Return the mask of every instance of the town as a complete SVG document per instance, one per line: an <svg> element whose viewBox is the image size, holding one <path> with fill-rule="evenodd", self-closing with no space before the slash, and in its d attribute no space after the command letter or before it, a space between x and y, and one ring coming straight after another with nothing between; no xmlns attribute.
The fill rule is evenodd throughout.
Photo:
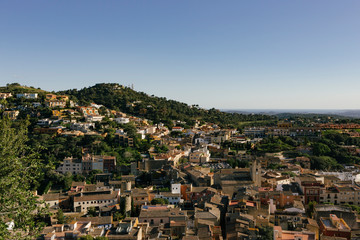
<svg viewBox="0 0 360 240"><path fill-rule="evenodd" d="M291 115L283 117L255 115L244 116L245 121L231 120L242 115L202 109L197 106L178 105L168 100L136 93L131 88L116 84L100 84L83 92L72 90L56 93L17 84L9 84L0 88L0 110L3 121L9 121L13 124L27 122L28 138L27 144L34 148L43 146L37 151L42 164L37 182L31 189L39 207L48 209L41 219L44 224L36 238L47 240L84 239L126 239L241 240L271 239L278 240L341 240L360 239L360 120L336 116L320 115ZM169 108L150 103L148 98L173 104L174 115L170 115ZM16 232L15 222L7 215L7 231L11 234ZM117 101L117 96L128 100L123 102ZM185 109L189 114L184 117L180 114ZM198 111L203 115L197 118Z"/></svg>

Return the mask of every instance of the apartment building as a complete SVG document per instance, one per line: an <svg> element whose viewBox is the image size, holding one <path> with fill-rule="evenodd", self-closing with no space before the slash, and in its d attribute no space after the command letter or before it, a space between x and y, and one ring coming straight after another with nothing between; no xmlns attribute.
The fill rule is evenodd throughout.
<svg viewBox="0 0 360 240"><path fill-rule="evenodd" d="M56 170L58 172L64 174L68 172L72 173L73 174L81 174L82 172L82 164L81 160L72 158L73 157L69 157L64 159L63 164L62 162Z"/></svg>
<svg viewBox="0 0 360 240"><path fill-rule="evenodd" d="M190 153L189 157L189 161L195 163L204 163L209 161L211 155L209 151L206 147L198 149Z"/></svg>
<svg viewBox="0 0 360 240"><path fill-rule="evenodd" d="M94 107L90 107L80 106L78 108L79 112L83 114L84 116L93 115L99 115L98 109Z"/></svg>
<svg viewBox="0 0 360 240"><path fill-rule="evenodd" d="M321 177L310 175L303 175L295 177L295 181L297 182L300 187L301 191L304 196L303 197L303 201L306 205L307 204L312 201L320 202L320 196L325 189L325 185L323 183L323 177Z"/></svg>
<svg viewBox="0 0 360 240"><path fill-rule="evenodd" d="M116 133L115 136L115 141L117 141L118 142L120 146L126 146L133 147L134 145L134 141L132 137L130 137L125 133Z"/></svg>
<svg viewBox="0 0 360 240"><path fill-rule="evenodd" d="M97 209L108 206L114 205L119 203L120 191L106 190L106 191L84 192L82 192L78 194L73 197L73 208L75 212L87 212L87 211L90 207L94 207Z"/></svg>
<svg viewBox="0 0 360 240"><path fill-rule="evenodd" d="M83 155L82 162L82 169L84 173L89 172L93 170L97 170L104 171L104 165L103 158L98 156L88 155L84 156Z"/></svg>
<svg viewBox="0 0 360 240"><path fill-rule="evenodd" d="M45 106L51 108L55 107L64 108L66 107L66 101L64 100L59 100L55 99L53 100L49 100L45 101Z"/></svg>
<svg viewBox="0 0 360 240"><path fill-rule="evenodd" d="M320 199L320 203L345 204L356 205L360 205L360 189L359 187L354 185L346 186L338 186L337 185L328 188L322 192Z"/></svg>

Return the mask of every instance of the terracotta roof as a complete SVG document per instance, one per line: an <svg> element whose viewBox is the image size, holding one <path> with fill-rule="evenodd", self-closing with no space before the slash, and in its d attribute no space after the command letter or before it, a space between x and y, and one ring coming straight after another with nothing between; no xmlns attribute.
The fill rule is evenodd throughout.
<svg viewBox="0 0 360 240"><path fill-rule="evenodd" d="M103 216L101 217L81 217L76 220L80 221L84 221L88 222L91 221L92 225L99 225L112 224L112 216Z"/></svg>
<svg viewBox="0 0 360 240"><path fill-rule="evenodd" d="M87 184L84 182L72 182L71 186L84 186Z"/></svg>
<svg viewBox="0 0 360 240"><path fill-rule="evenodd" d="M207 212L203 211L205 212L196 212L195 214L195 218L202 219L217 219L217 217L213 214L209 212L205 211Z"/></svg>
<svg viewBox="0 0 360 240"><path fill-rule="evenodd" d="M55 193L51 194L46 194L42 195L42 199L45 201L52 201L59 200L60 196L60 194L58 193Z"/></svg>

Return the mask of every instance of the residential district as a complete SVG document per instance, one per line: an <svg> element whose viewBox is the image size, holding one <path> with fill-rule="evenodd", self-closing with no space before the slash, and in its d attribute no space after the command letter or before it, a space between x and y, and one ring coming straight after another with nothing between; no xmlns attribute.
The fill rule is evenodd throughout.
<svg viewBox="0 0 360 240"><path fill-rule="evenodd" d="M65 139L61 144L66 145L66 149L52 150L51 154L63 151L68 154L47 157L61 160L53 166L51 178L45 179L46 186L33 193L38 196L38 204L49 207L46 223L38 239L53 240L62 239L92 239L100 236L106 239L181 239L186 240L227 239L248 240L252 239L339 240L360 239L360 221L358 217L360 200L360 166L355 162L345 164L328 160L333 149L319 142L324 139L346 135L337 146L350 157L359 158L360 148L357 142L351 144L352 139L358 139L360 125L340 120L333 117L303 119L299 118L277 120L273 125L246 126L241 129L220 128L219 124L195 120L192 127L180 120L172 120L172 127L160 122L155 123L145 118L106 108L96 103L81 105L67 96L50 93L41 95L33 92L14 93L0 92L2 116L17 122L25 108L33 121L30 130L35 139L43 138L45 143ZM122 155L103 149L103 142L120 147ZM78 138L90 143L80 144L74 140L71 151L67 143ZM13 223L8 221L8 231L12 229Z"/></svg>

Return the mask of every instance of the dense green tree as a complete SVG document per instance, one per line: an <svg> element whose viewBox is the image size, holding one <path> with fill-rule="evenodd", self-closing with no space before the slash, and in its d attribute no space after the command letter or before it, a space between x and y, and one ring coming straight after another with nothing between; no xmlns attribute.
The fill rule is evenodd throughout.
<svg viewBox="0 0 360 240"><path fill-rule="evenodd" d="M96 174L102 173L102 171L100 170L93 170L91 171L90 171L86 178L86 182L89 184L95 184L96 182Z"/></svg>
<svg viewBox="0 0 360 240"><path fill-rule="evenodd" d="M291 142L288 138L278 137L269 137L264 139L258 144L257 145L255 149L256 152L267 153L272 153L276 152L293 150L296 144L292 140Z"/></svg>
<svg viewBox="0 0 360 240"><path fill-rule="evenodd" d="M311 217L313 216L315 205L316 207L317 202L315 201L311 201L308 203L307 212L308 216Z"/></svg>
<svg viewBox="0 0 360 240"><path fill-rule="evenodd" d="M98 215L97 211L95 207L89 207L87 213L87 215L91 216L89 217L94 217L98 216Z"/></svg>
<svg viewBox="0 0 360 240"><path fill-rule="evenodd" d="M166 199L160 198L154 198L151 202L152 205L161 204L161 205L165 205L169 203L170 202Z"/></svg>
<svg viewBox="0 0 360 240"><path fill-rule="evenodd" d="M267 227L260 227L259 230L259 239L262 240L272 240L273 238L273 227L269 227L265 226Z"/></svg>
<svg viewBox="0 0 360 240"><path fill-rule="evenodd" d="M155 148L155 152L158 153L165 153L169 151L168 147L166 145L162 145L160 146L156 145Z"/></svg>
<svg viewBox="0 0 360 240"><path fill-rule="evenodd" d="M313 146L313 154L317 156L325 156L329 154L330 152L331 154L331 149L325 144L321 143L317 142L319 143L314 143Z"/></svg>
<svg viewBox="0 0 360 240"><path fill-rule="evenodd" d="M58 222L57 220L58 224L63 224L65 223L65 219L64 214L62 210L63 209L59 209L57 212L57 215L56 215Z"/></svg>
<svg viewBox="0 0 360 240"><path fill-rule="evenodd" d="M73 177L71 173L69 172L66 173L66 174L62 176L63 178L63 183L64 189L69 190L73 181Z"/></svg>
<svg viewBox="0 0 360 240"><path fill-rule="evenodd" d="M115 212L113 215L113 220L115 221L119 221L125 218L126 216L120 212Z"/></svg>
<svg viewBox="0 0 360 240"><path fill-rule="evenodd" d="M338 163L334 158L327 156L322 156L316 157L318 156L313 156L310 159L311 167L312 169L325 170L340 169L344 168L340 165Z"/></svg>
<svg viewBox="0 0 360 240"><path fill-rule="evenodd" d="M37 237L43 226L43 224L37 220L39 215L43 214L45 210L39 206L37 198L32 190L32 186L35 185L40 174L38 169L41 168L41 164L34 151L27 146L27 124L24 123L18 124L16 128L12 127L10 120L0 120L0 210L0 239L33 239ZM8 222L14 222L13 231L8 230Z"/></svg>

